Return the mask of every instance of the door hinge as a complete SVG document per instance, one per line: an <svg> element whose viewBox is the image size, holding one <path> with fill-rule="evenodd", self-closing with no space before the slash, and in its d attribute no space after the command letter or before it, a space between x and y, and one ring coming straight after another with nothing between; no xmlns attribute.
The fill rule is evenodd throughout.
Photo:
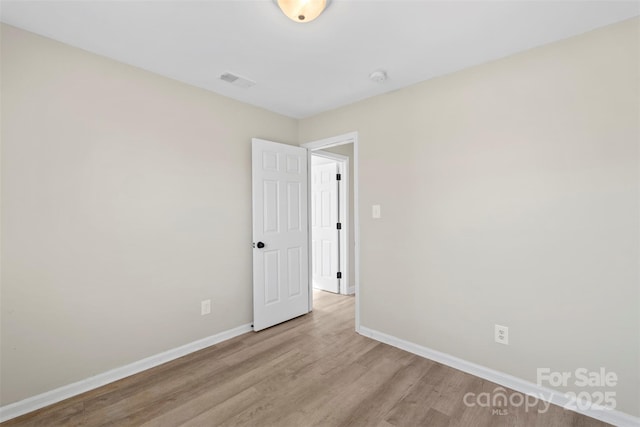
<svg viewBox="0 0 640 427"><path fill-rule="evenodd" d="M337 272L337 279L341 279L342 278L342 274L341 272Z"/></svg>
<svg viewBox="0 0 640 427"><path fill-rule="evenodd" d="M341 174L337 174L336 176L336 180L339 181L341 181Z"/></svg>
<svg viewBox="0 0 640 427"><path fill-rule="evenodd" d="M342 229L342 225L339 221L337 224L337 229L340 230Z"/></svg>

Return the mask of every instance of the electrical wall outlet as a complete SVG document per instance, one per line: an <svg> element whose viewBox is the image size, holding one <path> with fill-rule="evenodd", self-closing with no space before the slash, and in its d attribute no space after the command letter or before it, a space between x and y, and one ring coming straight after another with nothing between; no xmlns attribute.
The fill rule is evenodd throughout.
<svg viewBox="0 0 640 427"><path fill-rule="evenodd" d="M212 300L209 299L201 301L201 315L207 315L211 313L211 301Z"/></svg>
<svg viewBox="0 0 640 427"><path fill-rule="evenodd" d="M494 335L495 342L500 343L506 345L508 345L509 341L508 332L508 328L509 327L496 324L495 325L495 331L494 329L495 337Z"/></svg>

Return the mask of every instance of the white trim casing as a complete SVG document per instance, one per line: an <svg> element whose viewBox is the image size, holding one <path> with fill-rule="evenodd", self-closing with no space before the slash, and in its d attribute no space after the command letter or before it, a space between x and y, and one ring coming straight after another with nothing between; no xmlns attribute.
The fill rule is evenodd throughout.
<svg viewBox="0 0 640 427"><path fill-rule="evenodd" d="M243 334L252 331L252 324L246 324L187 344L143 359L132 363L55 389L11 404L0 407L0 423L83 393L160 365Z"/></svg>
<svg viewBox="0 0 640 427"><path fill-rule="evenodd" d="M350 143L356 143L358 138L358 132L351 132L348 133L332 137L309 142L300 144L300 146L309 150L315 150L323 148L329 148L334 146L347 144Z"/></svg>
<svg viewBox="0 0 640 427"><path fill-rule="evenodd" d="M566 407L572 400L559 391L540 386L534 383L449 355L369 328L361 326L359 331L361 335L437 362L506 387L527 395L533 396L561 407ZM640 418L619 411L592 405L583 405L579 404L574 408L566 408L595 419L621 427L636 427L640 425ZM581 407L588 407L588 409L581 409Z"/></svg>
<svg viewBox="0 0 640 427"><path fill-rule="evenodd" d="M311 226L312 222L311 218L312 210L312 179L311 175L312 161L312 153L311 149L307 149L307 171L308 175L307 184L307 208L308 217L307 221L308 227L308 243L309 247L308 252L308 260L309 266L308 271L309 303L308 301L309 312L313 312L313 267L312 228Z"/></svg>

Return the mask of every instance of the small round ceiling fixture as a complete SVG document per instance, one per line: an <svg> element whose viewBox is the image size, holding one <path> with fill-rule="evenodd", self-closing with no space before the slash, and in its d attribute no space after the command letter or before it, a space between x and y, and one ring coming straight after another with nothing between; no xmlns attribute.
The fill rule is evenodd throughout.
<svg viewBox="0 0 640 427"><path fill-rule="evenodd" d="M376 83L380 84L384 82L388 79L387 73L383 70L377 70L372 72L369 76L370 80Z"/></svg>
<svg viewBox="0 0 640 427"><path fill-rule="evenodd" d="M324 10L328 0L277 0L278 5L284 14L292 20L299 23L304 23L309 22L317 18Z"/></svg>

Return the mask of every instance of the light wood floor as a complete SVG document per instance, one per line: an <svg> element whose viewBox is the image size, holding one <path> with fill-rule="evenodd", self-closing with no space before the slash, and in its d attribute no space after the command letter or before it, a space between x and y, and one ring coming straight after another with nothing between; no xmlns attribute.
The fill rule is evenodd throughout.
<svg viewBox="0 0 640 427"><path fill-rule="evenodd" d="M492 408L465 406L463 396L467 393L492 392L498 385L358 335L354 331L354 298L316 291L314 312L310 314L258 333L252 332L152 369L2 424L8 426L220 426L430 426L579 426L586 427L607 425L552 405L546 413L504 406L505 415L492 414Z"/></svg>

